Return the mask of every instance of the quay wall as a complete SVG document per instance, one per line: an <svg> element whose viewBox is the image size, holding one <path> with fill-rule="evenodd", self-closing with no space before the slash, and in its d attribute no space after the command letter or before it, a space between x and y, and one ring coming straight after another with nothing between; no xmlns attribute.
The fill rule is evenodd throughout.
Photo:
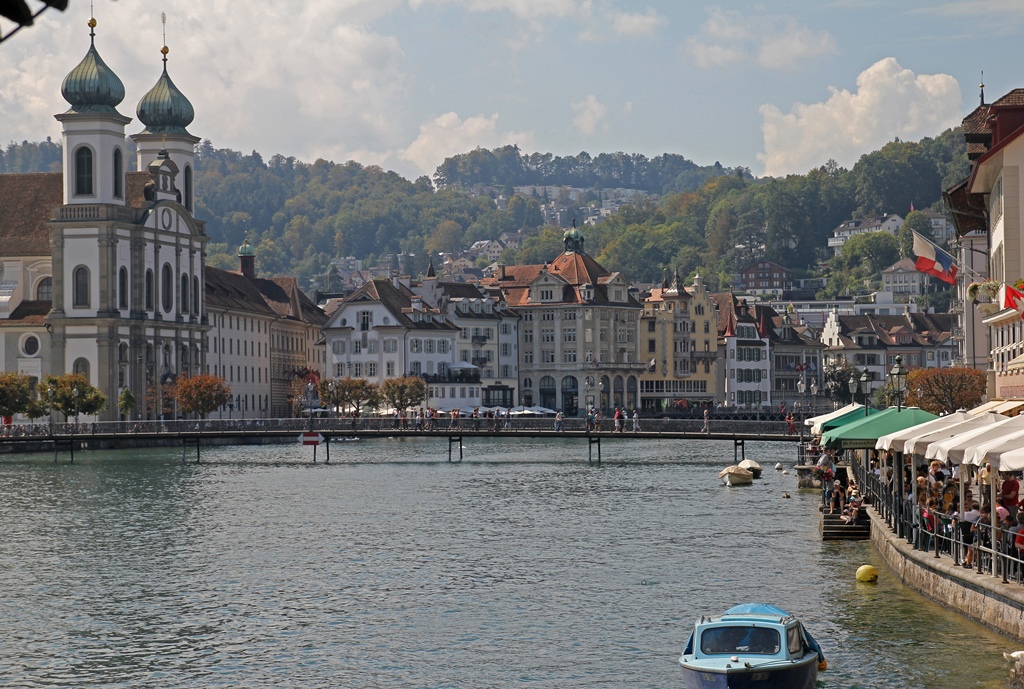
<svg viewBox="0 0 1024 689"><path fill-rule="evenodd" d="M171 435L152 437L136 437L125 435L114 438L94 438L87 435L76 435L73 439L76 451L111 450L163 447L181 448L183 443L180 437ZM262 436L226 437L204 436L201 447L235 445L255 445L296 444L298 432L292 436ZM50 440L42 440L36 441L27 441L19 443L0 443L0 455L20 453L54 453L54 443ZM68 453L69 436L61 436L58 448L59 453L64 454ZM191 451L195 451L195 440L189 440L186 445Z"/></svg>
<svg viewBox="0 0 1024 689"><path fill-rule="evenodd" d="M897 536L872 507L867 510L871 518L871 542L888 567L902 583L938 603L990 628L1000 632L1018 641L1024 641L1024 587L1014 582L1003 584L1002 579L957 566L947 554L936 559L934 553L915 550L906 540Z"/></svg>

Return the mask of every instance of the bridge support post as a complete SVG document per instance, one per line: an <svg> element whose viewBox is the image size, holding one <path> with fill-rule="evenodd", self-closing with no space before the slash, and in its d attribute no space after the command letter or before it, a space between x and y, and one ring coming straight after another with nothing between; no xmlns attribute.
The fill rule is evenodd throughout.
<svg viewBox="0 0 1024 689"><path fill-rule="evenodd" d="M200 455L201 437L197 435L196 442L196 463L199 464L200 462Z"/></svg>
<svg viewBox="0 0 1024 689"><path fill-rule="evenodd" d="M458 436L449 436L448 441L449 441L448 454L448 461L452 463L452 448L453 444L458 444L459 452L459 461L461 462L463 458L463 448L462 435Z"/></svg>
<svg viewBox="0 0 1024 689"><path fill-rule="evenodd" d="M745 459L745 439L734 439L734 465Z"/></svg>
<svg viewBox="0 0 1024 689"><path fill-rule="evenodd" d="M596 443L597 449L597 463L601 465L601 440L600 436L592 436L588 435L588 463L593 463L593 448Z"/></svg>
<svg viewBox="0 0 1024 689"><path fill-rule="evenodd" d="M326 462L328 465L330 462L330 435L325 436Z"/></svg>

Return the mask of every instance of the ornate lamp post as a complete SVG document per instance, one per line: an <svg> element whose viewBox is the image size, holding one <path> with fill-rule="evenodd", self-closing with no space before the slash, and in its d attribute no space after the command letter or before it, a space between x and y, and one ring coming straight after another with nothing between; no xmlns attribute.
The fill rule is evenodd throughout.
<svg viewBox="0 0 1024 689"><path fill-rule="evenodd" d="M805 394L807 387L806 380L802 376L797 382L797 390L801 397L801 423L807 412L803 411L806 404L806 399Z"/></svg>
<svg viewBox="0 0 1024 689"><path fill-rule="evenodd" d="M889 379L893 386L897 402L897 412L901 412L903 396L906 390L906 380L908 372L906 368L902 366L902 356L898 354L895 358L895 363L888 375Z"/></svg>
<svg viewBox="0 0 1024 689"><path fill-rule="evenodd" d="M864 395L865 418L869 415L870 389L870 381L871 379L866 366L861 375L860 380L861 388Z"/></svg>
<svg viewBox="0 0 1024 689"><path fill-rule="evenodd" d="M589 412L591 407L593 406L593 400L590 395L590 391L594 384L594 378L591 376L586 376L584 380L585 396L585 412Z"/></svg>
<svg viewBox="0 0 1024 689"><path fill-rule="evenodd" d="M816 378L812 378L810 382L811 402L811 408L812 413L816 405L816 398L818 386Z"/></svg>

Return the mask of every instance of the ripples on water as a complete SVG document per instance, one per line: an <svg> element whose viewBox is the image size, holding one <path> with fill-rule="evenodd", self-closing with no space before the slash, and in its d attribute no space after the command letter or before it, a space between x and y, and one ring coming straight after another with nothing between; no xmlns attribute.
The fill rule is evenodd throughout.
<svg viewBox="0 0 1024 689"><path fill-rule="evenodd" d="M765 465L765 477L752 487L724 488L716 473L732 460L732 445L715 441L603 442L603 465L587 465L587 445L579 440L470 440L462 463L448 464L445 438L334 443L331 465L312 465L310 448L287 446L205 449L202 464L182 464L176 451L79 453L75 465L53 464L43 455L0 460L0 521L4 526L0 587L6 594L0 613L0 685L32 687L458 687L681 687L676 661L695 618L750 599L774 603L803 618L824 647L831 667L821 678L821 687L925 687L933 689L1005 686L1008 668L1000 653L1014 644L915 595L893 580L867 543L821 543L817 530L817 493L795 490L795 476L772 471L775 462L793 463L789 445L751 445L747 454ZM878 585L858 584L852 575L866 561L881 569Z"/></svg>

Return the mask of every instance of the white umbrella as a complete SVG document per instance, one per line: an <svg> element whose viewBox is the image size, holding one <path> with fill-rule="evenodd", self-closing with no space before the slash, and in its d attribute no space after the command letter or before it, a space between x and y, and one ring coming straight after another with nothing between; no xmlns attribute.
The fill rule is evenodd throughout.
<svg viewBox="0 0 1024 689"><path fill-rule="evenodd" d="M1011 472L1024 470L1024 448L1019 447L1006 451L990 451L987 456L996 471L1006 471Z"/></svg>
<svg viewBox="0 0 1024 689"><path fill-rule="evenodd" d="M527 408L534 412L538 414L547 415L555 415L557 412L554 410L540 406L535 406Z"/></svg>
<svg viewBox="0 0 1024 689"><path fill-rule="evenodd" d="M478 367L467 362L458 362L449 365L448 368L451 370L468 370L477 369Z"/></svg>
<svg viewBox="0 0 1024 689"><path fill-rule="evenodd" d="M979 415L971 416L968 420L940 428L931 432L916 436L905 441L903 450L904 454L924 455L928 447L933 443L940 442L951 438L955 438L968 431L1002 422L1007 419L999 414L983 413Z"/></svg>
<svg viewBox="0 0 1024 689"><path fill-rule="evenodd" d="M963 462L965 453L979 444L1002 436L1024 427L1024 417L1012 417L1003 421L971 430L952 438L929 445L925 454L926 459L935 459L953 464L959 464Z"/></svg>
<svg viewBox="0 0 1024 689"><path fill-rule="evenodd" d="M856 410L861 409L864 405L853 403L834 411L821 415L805 419L804 424L812 427L813 433L820 434L820 425Z"/></svg>
<svg viewBox="0 0 1024 689"><path fill-rule="evenodd" d="M990 461L988 455L992 452L1000 453L1018 449L1022 447L1022 438L1024 438L1024 429L1006 433L989 441L978 444L972 451L965 454L964 461L966 463L981 466L987 461Z"/></svg>
<svg viewBox="0 0 1024 689"><path fill-rule="evenodd" d="M941 429L941 428L957 424L973 418L965 412L958 412L881 436L877 439L875 448L882 450L892 450L903 453L906 441L917 436Z"/></svg>

